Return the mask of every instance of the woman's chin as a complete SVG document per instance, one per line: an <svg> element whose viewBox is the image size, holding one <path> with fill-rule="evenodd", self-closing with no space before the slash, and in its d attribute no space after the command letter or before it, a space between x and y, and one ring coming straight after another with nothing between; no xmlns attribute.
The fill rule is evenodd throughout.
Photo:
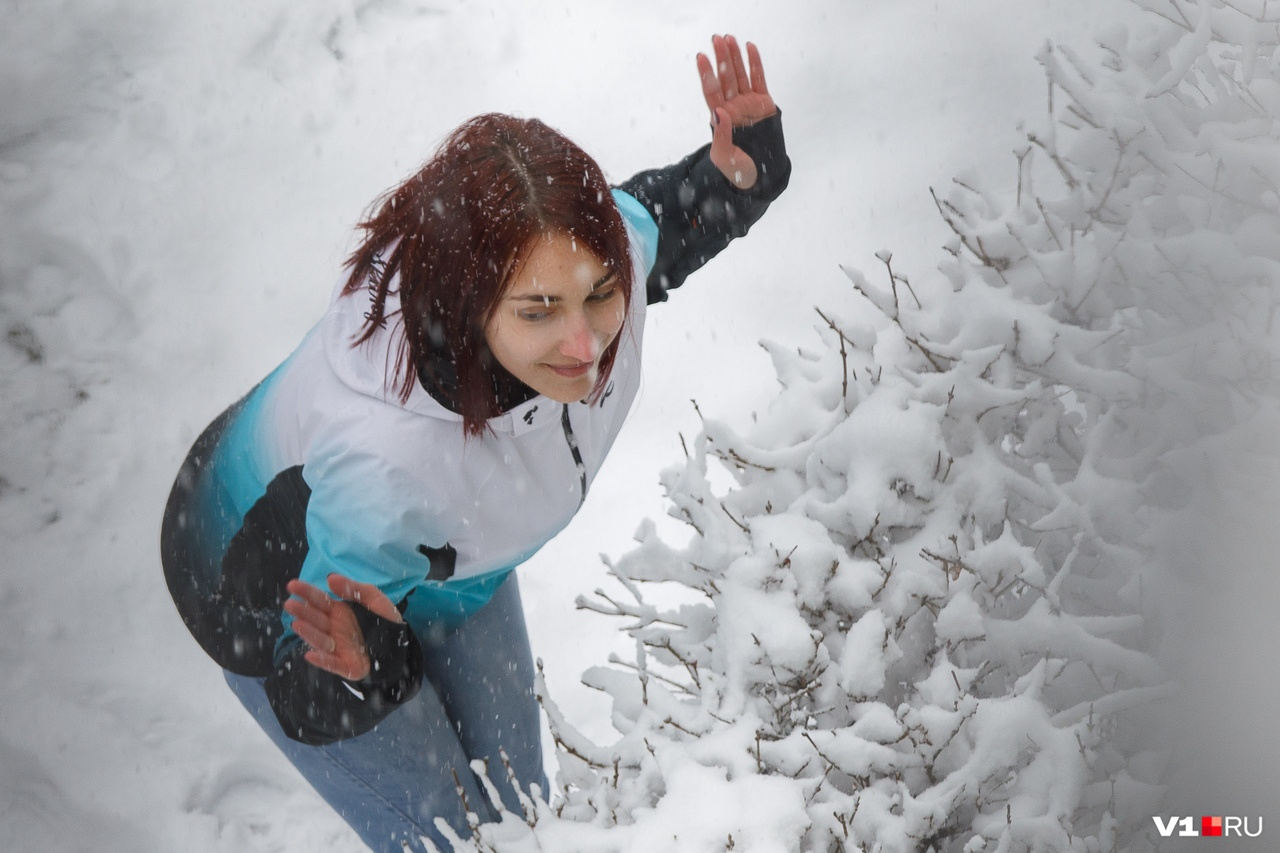
<svg viewBox="0 0 1280 853"><path fill-rule="evenodd" d="M554 371L549 371L550 375L543 381L533 387L535 391L552 400L562 403L572 403L577 402L589 396L596 383L598 375L598 370L594 368L576 377L565 377L558 374Z"/></svg>

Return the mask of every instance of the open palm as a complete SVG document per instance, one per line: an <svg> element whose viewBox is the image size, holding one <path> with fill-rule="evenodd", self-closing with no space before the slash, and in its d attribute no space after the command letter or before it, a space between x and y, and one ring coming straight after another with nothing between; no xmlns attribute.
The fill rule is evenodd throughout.
<svg viewBox="0 0 1280 853"><path fill-rule="evenodd" d="M715 66L706 55L698 53L697 62L704 97L713 117L713 136L710 158L720 171L740 189L747 189L754 185L758 176L755 164L750 156L732 142L732 128L752 125L777 113L777 107L768 91L759 51L754 44L748 42L746 63L735 36L712 36Z"/></svg>
<svg viewBox="0 0 1280 853"><path fill-rule="evenodd" d="M303 657L311 664L350 681L358 681L366 677L371 669L371 661L353 608L361 606L386 619L396 622L403 621L394 604L375 585L355 582L345 576L334 573L328 576L329 587L338 598L334 599L315 586L296 579L289 582L286 589L294 596L285 602L284 610L294 617L293 630L310 647Z"/></svg>

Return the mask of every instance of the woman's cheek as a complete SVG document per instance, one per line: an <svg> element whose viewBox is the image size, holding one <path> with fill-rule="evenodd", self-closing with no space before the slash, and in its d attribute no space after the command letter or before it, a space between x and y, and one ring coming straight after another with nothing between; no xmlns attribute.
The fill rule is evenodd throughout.
<svg viewBox="0 0 1280 853"><path fill-rule="evenodd" d="M623 323L625 314L622 308L611 305L600 312L604 315L600 320L597 327L601 332L606 341L611 341L618 333Z"/></svg>

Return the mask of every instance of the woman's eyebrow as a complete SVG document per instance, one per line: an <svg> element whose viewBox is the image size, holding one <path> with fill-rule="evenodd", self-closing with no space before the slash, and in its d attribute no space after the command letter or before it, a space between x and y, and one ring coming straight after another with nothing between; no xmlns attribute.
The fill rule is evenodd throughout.
<svg viewBox="0 0 1280 853"><path fill-rule="evenodd" d="M545 304L553 304L560 301L560 297L552 295L547 295L536 293L531 293L527 294L514 295L507 297L508 301L533 302ZM616 275L616 271L610 269L599 279L592 285L591 292L595 292L607 284Z"/></svg>

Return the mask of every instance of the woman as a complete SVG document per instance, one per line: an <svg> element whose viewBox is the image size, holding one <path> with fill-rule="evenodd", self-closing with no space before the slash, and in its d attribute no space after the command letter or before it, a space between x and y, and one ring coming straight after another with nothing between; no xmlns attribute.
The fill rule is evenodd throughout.
<svg viewBox="0 0 1280 853"><path fill-rule="evenodd" d="M733 37L715 37L716 68L700 53L697 64L713 122L713 141L675 165L637 175L613 190L583 150L541 122L487 114L460 126L421 171L385 196L362 227L364 236L328 313L281 366L206 428L181 468L166 510L161 542L166 581L184 621L205 650L224 668L234 693L301 772L375 850L420 849L421 835L444 847L435 818L465 834L467 809L487 820L495 815L468 763L481 758L503 779L506 760L517 784L546 791L531 659L514 569L563 528L577 511L637 392L644 311L751 226L788 183L789 171L779 114L768 93L758 52L748 44L746 64ZM515 790L506 785L505 805L518 810Z"/></svg>

